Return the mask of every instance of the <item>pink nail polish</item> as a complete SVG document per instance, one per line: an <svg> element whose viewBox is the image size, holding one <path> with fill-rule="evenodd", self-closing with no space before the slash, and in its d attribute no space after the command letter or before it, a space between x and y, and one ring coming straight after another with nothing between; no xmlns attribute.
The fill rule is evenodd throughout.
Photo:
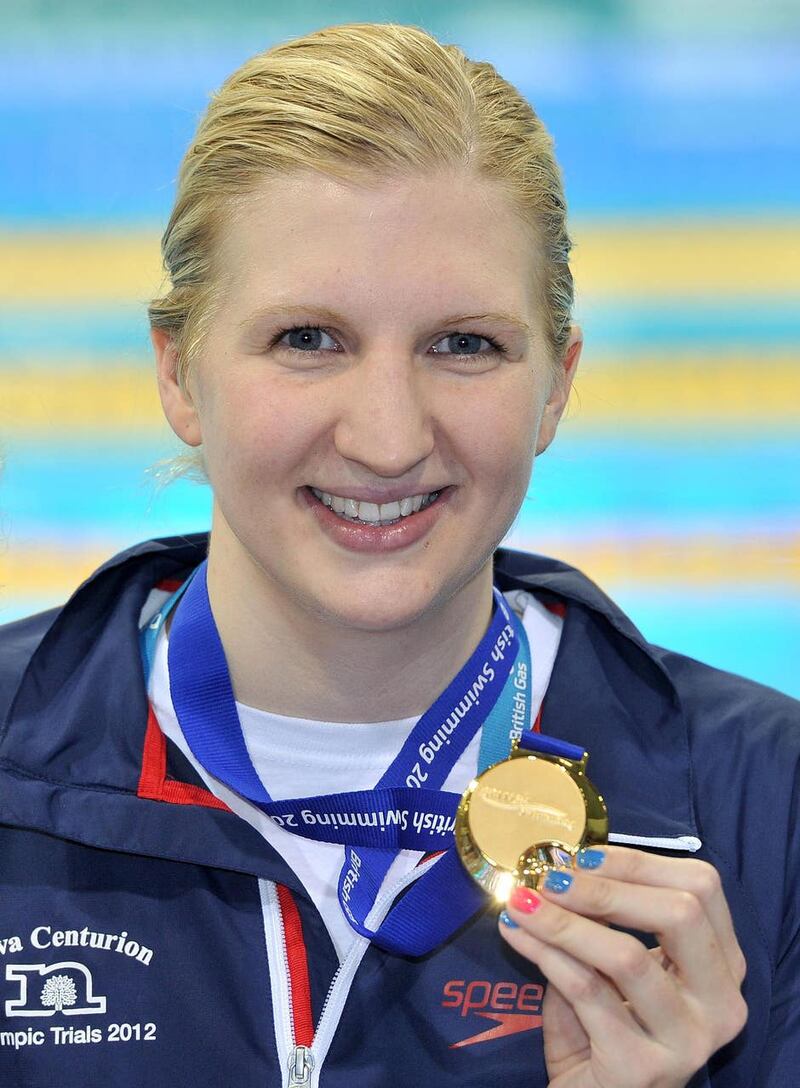
<svg viewBox="0 0 800 1088"><path fill-rule="evenodd" d="M518 887L513 890L508 902L510 906L519 911L528 914L532 914L540 907L542 900L535 892L527 888L522 887Z"/></svg>

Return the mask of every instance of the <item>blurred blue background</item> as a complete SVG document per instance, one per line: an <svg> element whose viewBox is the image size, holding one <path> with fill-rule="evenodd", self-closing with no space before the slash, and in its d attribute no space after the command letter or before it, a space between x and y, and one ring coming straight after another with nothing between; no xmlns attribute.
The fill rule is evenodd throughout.
<svg viewBox="0 0 800 1088"><path fill-rule="evenodd" d="M177 167L211 92L246 58L276 42L335 22L378 21L412 22L492 63L528 97L554 135L570 206L578 319L587 340L575 400L553 448L538 462L529 495L508 543L566 559L596 578L652 640L800 696L800 84L800 7L772 0L756 3L638 0L469 3L296 3L293 8L234 0L183 5L132 0L125 7L87 0L58 4L21 0L4 11L0 59L0 391L0 622L60 601L104 558L139 539L208 527L208 489L182 480L159 494L146 468L178 450L156 401L145 306L161 289L158 242L171 207Z"/></svg>

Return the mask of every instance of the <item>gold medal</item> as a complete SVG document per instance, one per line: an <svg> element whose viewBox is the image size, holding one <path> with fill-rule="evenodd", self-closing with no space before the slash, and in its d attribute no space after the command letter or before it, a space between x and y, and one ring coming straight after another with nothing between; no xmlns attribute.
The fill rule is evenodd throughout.
<svg viewBox="0 0 800 1088"><path fill-rule="evenodd" d="M585 775L587 753L580 759L526 750L514 742L510 757L491 766L470 783L459 804L454 832L457 849L463 864L476 881L499 902L505 903L514 887L520 885L536 888L551 869L572 867L578 851L587 846L606 843L608 833L608 815L605 802Z"/></svg>

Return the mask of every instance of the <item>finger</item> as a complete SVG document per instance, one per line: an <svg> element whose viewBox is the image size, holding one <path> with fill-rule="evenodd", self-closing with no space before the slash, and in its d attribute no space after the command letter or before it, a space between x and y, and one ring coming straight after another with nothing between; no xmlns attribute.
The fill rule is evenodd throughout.
<svg viewBox="0 0 800 1088"><path fill-rule="evenodd" d="M506 907L506 913L522 932L512 931L516 942L524 948L525 936L533 937L538 946L543 944L568 955L588 974L579 976L591 993L601 988L595 977L598 972L615 987L630 1004L635 1015L651 1036L669 1046L677 1046L692 1028L692 1013L675 980L659 966L642 942L634 937L603 926L592 920L525 890L526 896L512 895ZM534 908L531 914L514 906L524 897ZM544 972L544 964L537 955L536 961Z"/></svg>
<svg viewBox="0 0 800 1088"><path fill-rule="evenodd" d="M678 969L682 983L702 1001L712 1004L726 999L731 1001L739 986L739 980L734 978L715 930L700 899L691 892L670 887L648 887L594 875L557 871L548 875L541 889L541 896L583 916L657 935L662 947Z"/></svg>
<svg viewBox="0 0 800 1088"><path fill-rule="evenodd" d="M560 1084L557 1066L559 1059L570 1066L576 1074L575 1085L583 1085L587 1061L591 1059L592 1069L600 1068L614 1088L631 1088L645 1084L683 1084L706 1060L715 1047L710 1047L697 1024L691 1023L675 1034L672 1045L665 1045L662 1039L655 1038L638 1019L632 1005L624 1000L611 982L564 951L538 939L522 927L515 928L502 924L502 913L500 930L507 942L521 954L534 961L548 980L545 1005L554 986L562 1006L567 1004L584 1030L588 1046L583 1044L583 1063L575 1064L577 1049L569 1054L548 1031L544 1042L551 1080L555 1071ZM573 1084L565 1070L564 1084Z"/></svg>
<svg viewBox="0 0 800 1088"><path fill-rule="evenodd" d="M646 1041L648 1037L611 983L597 972L563 950L537 938L521 926L511 926L503 922L501 913L500 932L504 939L519 953L535 963L572 1009L584 1032L585 1037L573 1026L571 1041L585 1047L588 1042L593 1048L598 1040L614 1040L614 1046L621 1049L626 1045L625 1034L628 1039L628 1046ZM564 1048L559 1048L562 1058L565 1052Z"/></svg>
<svg viewBox="0 0 800 1088"><path fill-rule="evenodd" d="M591 1049L590 1039L574 1008L552 979L548 979L542 1009L545 1057L552 1080L557 1074L562 1063L572 1064L577 1060L589 1058Z"/></svg>
<svg viewBox="0 0 800 1088"><path fill-rule="evenodd" d="M666 857L627 847L610 845L582 853L589 858L589 866L584 871L594 873L599 869L605 877L647 887L669 887L690 892L702 902L733 977L740 986L746 971L746 963L734 931L733 922L718 872L712 865L700 859ZM579 856L579 866L584 858Z"/></svg>

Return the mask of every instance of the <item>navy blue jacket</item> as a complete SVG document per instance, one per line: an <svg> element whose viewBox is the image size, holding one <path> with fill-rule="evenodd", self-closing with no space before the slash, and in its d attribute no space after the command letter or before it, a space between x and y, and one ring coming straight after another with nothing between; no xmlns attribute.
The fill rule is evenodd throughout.
<svg viewBox="0 0 800 1088"><path fill-rule="evenodd" d="M181 580L206 556L207 536L201 534L142 543L105 563L63 607L0 628L0 1086L64 1086L269 1088L287 1084L287 1047L302 1035L302 1001L316 1022L339 964L324 924L291 870L251 826L209 795L189 764L149 716L138 638L139 613L152 587L165 580ZM592 778L608 802L612 832L673 854L688 848L718 867L748 965L744 991L750 1011L746 1029L691 1080L692 1088L790 1087L800 1085L800 919L797 776L800 747L800 703L762 686L650 645L612 602L578 571L556 560L500 549L495 556L495 583L567 605L562 638L543 708L542 731L588 748ZM547 1083L541 1048L541 975L497 937L495 916L482 912L436 952L419 960L391 956L370 945L327 1015L329 1037L308 1082L329 1088L463 1088L501 1083L543 1088ZM292 1029L282 1051L276 1025L287 1021L277 977L288 966L297 995ZM278 898L292 953L278 964L268 946Z"/></svg>

